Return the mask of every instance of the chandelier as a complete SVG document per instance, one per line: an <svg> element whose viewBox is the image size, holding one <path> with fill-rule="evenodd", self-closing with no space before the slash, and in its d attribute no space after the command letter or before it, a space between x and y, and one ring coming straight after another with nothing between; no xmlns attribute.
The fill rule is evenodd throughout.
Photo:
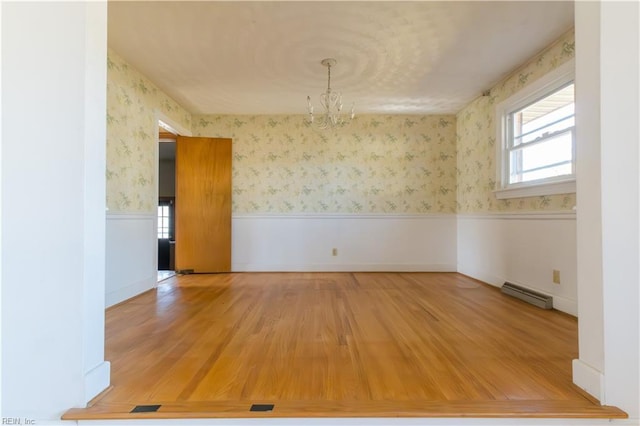
<svg viewBox="0 0 640 426"><path fill-rule="evenodd" d="M311 97L307 95L308 109L308 122L315 125L321 129L325 129L343 126L349 122L355 117L354 108L354 104L352 104L350 114L345 116L342 112L342 95L338 92L333 92L330 86L331 80L331 67L336 65L337 61L331 57L321 60L321 64L327 68L328 76L328 82L326 91L320 95L320 102L323 108L323 112L314 116L314 108L311 102Z"/></svg>

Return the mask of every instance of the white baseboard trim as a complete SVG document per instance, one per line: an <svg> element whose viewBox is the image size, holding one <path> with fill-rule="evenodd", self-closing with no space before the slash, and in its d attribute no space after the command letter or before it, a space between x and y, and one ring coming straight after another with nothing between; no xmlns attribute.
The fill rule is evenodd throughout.
<svg viewBox="0 0 640 426"><path fill-rule="evenodd" d="M456 265L444 264L419 265L415 264L238 264L232 264L232 272L456 272Z"/></svg>
<svg viewBox="0 0 640 426"><path fill-rule="evenodd" d="M574 359L572 362L572 371L573 383L600 401L605 401L604 394L604 376L601 372L579 359Z"/></svg>
<svg viewBox="0 0 640 426"><path fill-rule="evenodd" d="M84 378L85 398L85 404L97 396L101 392L105 390L110 384L110 362L104 361L85 374Z"/></svg>
<svg viewBox="0 0 640 426"><path fill-rule="evenodd" d="M106 294L105 301L106 308L114 305L153 288L157 287L157 274L156 274L147 278L113 291Z"/></svg>

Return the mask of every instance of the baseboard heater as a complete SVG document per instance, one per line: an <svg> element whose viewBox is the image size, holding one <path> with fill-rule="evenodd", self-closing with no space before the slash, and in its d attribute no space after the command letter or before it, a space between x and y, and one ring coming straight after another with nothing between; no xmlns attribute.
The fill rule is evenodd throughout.
<svg viewBox="0 0 640 426"><path fill-rule="evenodd" d="M529 303L544 309L553 309L553 298L551 297L508 282L505 282L501 288L502 293L515 297Z"/></svg>

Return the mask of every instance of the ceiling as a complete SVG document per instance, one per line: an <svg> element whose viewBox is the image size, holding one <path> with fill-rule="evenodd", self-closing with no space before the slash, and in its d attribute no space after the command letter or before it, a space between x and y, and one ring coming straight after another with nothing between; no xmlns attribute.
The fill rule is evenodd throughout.
<svg viewBox="0 0 640 426"><path fill-rule="evenodd" d="M573 26L573 2L515 1L486 2L430 1L291 2L287 1L233 2L207 1L185 2L150 1L108 1L108 42L110 47L190 112L200 114L305 114L307 105L306 98L310 94L317 110L319 94L327 88L327 69L319 63L323 58L334 57L338 63L331 71L331 88L342 92L345 105L355 102L356 113L415 114L455 113Z"/></svg>

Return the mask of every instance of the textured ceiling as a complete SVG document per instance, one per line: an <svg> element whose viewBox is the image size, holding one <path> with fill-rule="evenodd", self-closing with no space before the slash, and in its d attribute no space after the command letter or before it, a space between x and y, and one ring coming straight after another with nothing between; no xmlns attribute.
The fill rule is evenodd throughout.
<svg viewBox="0 0 640 426"><path fill-rule="evenodd" d="M355 102L357 113L454 113L573 26L573 2L552 1L472 2L445 1L379 2L284 2L131 2L109 1L108 45L190 112L209 114L305 114L307 94L317 106L319 94L326 88L326 70L319 61L327 57L337 58L338 63L332 70L332 89L342 92L345 105Z"/></svg>

